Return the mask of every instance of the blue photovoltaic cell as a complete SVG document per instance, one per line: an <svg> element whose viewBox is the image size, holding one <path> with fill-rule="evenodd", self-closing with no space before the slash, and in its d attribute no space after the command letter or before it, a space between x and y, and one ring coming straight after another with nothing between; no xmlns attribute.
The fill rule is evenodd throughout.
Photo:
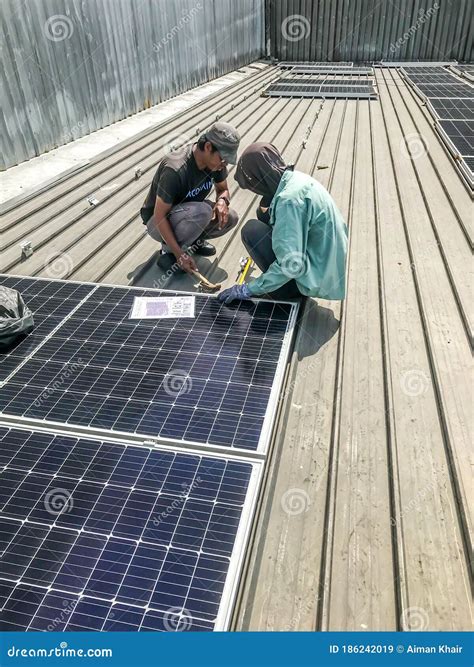
<svg viewBox="0 0 474 667"><path fill-rule="evenodd" d="M63 318L69 314L74 307L91 292L94 286L70 282L60 282L42 281L24 277L0 276L0 285L18 290L22 295L26 304L34 314L35 328L28 336L24 337L6 352L0 352L0 381L4 380L26 357L32 353L35 349L54 328L59 325Z"/></svg>
<svg viewBox="0 0 474 667"><path fill-rule="evenodd" d="M218 612L253 467L250 463L232 460L32 431L0 427L0 609L0 630L213 630Z"/></svg>
<svg viewBox="0 0 474 667"><path fill-rule="evenodd" d="M129 316L135 296L156 296L159 292L102 286L96 290L4 385L0 398L0 411L4 414L141 435L186 442L201 443L254 450L259 446L264 421L279 365L285 360L283 344L293 318L295 306L272 302L240 302L232 307L223 306L214 298L196 295L196 318L149 320L130 320Z"/></svg>

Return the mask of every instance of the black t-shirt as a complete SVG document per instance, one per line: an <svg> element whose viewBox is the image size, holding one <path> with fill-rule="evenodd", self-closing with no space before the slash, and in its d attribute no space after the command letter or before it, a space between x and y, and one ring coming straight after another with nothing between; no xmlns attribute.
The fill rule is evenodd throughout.
<svg viewBox="0 0 474 667"><path fill-rule="evenodd" d="M194 201L198 202L204 200L212 188L214 183L224 182L228 174L227 169L212 172L198 169L193 152L193 145L189 145L170 154L161 160L152 182L150 189L140 212L142 218L145 223L149 220L153 213L157 196L167 203L173 205Z"/></svg>

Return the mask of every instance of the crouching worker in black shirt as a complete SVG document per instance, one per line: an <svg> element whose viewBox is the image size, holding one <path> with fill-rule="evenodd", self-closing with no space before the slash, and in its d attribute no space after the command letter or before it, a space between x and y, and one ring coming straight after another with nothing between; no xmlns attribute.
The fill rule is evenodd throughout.
<svg viewBox="0 0 474 667"><path fill-rule="evenodd" d="M206 239L216 238L226 233L238 223L238 214L229 207L229 192L227 182L227 163L236 164L240 136L232 126L223 122L217 122L193 145L188 145L168 155L161 160L140 213L149 235L162 244L158 265L166 271L177 264L180 269L188 272L197 268L191 254L210 256L215 254L216 250ZM216 203L206 199L214 184L216 192Z"/></svg>

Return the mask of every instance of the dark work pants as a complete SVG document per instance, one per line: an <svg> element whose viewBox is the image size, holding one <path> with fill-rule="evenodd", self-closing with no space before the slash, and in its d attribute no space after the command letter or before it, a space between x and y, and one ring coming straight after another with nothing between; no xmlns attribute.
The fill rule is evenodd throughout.
<svg viewBox="0 0 474 667"><path fill-rule="evenodd" d="M247 221L242 229L241 234L242 241L249 254L262 272L266 272L269 267L276 259L272 246L272 227L268 224L260 220L252 219ZM273 299L278 300L283 300L294 299L302 296L298 289L296 282L292 279L281 287L267 295Z"/></svg>

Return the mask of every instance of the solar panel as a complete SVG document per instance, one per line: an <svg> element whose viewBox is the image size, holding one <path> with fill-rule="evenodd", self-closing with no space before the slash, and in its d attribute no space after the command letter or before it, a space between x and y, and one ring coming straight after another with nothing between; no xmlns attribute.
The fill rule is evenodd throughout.
<svg viewBox="0 0 474 667"><path fill-rule="evenodd" d="M64 317L68 315L92 290L94 286L85 284L69 283L39 282L34 279L23 277L0 276L0 285L16 289L22 294L25 302L34 313L35 328L33 332L16 343L15 347L6 352L0 352L0 382L4 379L25 360L54 328L58 326Z"/></svg>
<svg viewBox="0 0 474 667"><path fill-rule="evenodd" d="M435 75L441 73L449 73L448 70L441 66L436 66L430 67L424 66L416 67L411 65L409 66L403 66L403 71L409 74L421 75L422 74L431 75Z"/></svg>
<svg viewBox="0 0 474 667"><path fill-rule="evenodd" d="M135 296L158 296L160 291L102 286L96 288L71 316L5 382L0 395L0 411L5 417L92 429L99 435L111 432L183 444L204 445L263 452L267 447L298 305L268 301L238 302L231 307L222 306L215 297L195 295L195 318L147 320L130 320L129 315Z"/></svg>
<svg viewBox="0 0 474 667"><path fill-rule="evenodd" d="M467 98L471 99L474 98L474 89L467 84L439 85L432 85L428 84L417 84L417 88L427 97L452 97Z"/></svg>
<svg viewBox="0 0 474 667"><path fill-rule="evenodd" d="M474 73L474 64L457 64L454 66L458 69L472 73Z"/></svg>
<svg viewBox="0 0 474 667"><path fill-rule="evenodd" d="M351 61L330 62L326 61L283 61L277 64L283 68L299 66L312 67L319 67L321 66L335 68L349 68L353 67L353 62Z"/></svg>
<svg viewBox="0 0 474 667"><path fill-rule="evenodd" d="M130 444L14 428L0 427L0 454L2 469L0 479L0 630L201 630L226 629L260 474L260 463Z"/></svg>
<svg viewBox="0 0 474 667"><path fill-rule="evenodd" d="M291 69L291 74L311 74L330 73L337 74L366 75L373 75L373 69L366 67L334 67L330 66L326 67L322 66L315 67L301 66L296 66Z"/></svg>
<svg viewBox="0 0 474 667"><path fill-rule="evenodd" d="M441 128L450 140L460 155L474 155L474 121L466 121L458 120L456 121L440 121L439 124Z"/></svg>
<svg viewBox="0 0 474 667"><path fill-rule="evenodd" d="M366 99L375 98L376 94L372 85L340 85L336 86L326 85L294 85L281 82L270 86L264 91L267 96L283 97L338 98L349 98Z"/></svg>
<svg viewBox="0 0 474 667"><path fill-rule="evenodd" d="M468 168L469 168L471 172L474 172L474 156L463 156L463 160Z"/></svg>
<svg viewBox="0 0 474 667"><path fill-rule="evenodd" d="M317 85L346 86L362 86L369 87L373 86L373 81L365 77L343 77L345 76L331 78L324 76L322 77L312 77L290 78L285 78L275 83L275 85L296 86L313 86Z"/></svg>
<svg viewBox="0 0 474 667"><path fill-rule="evenodd" d="M474 119L474 98L468 98L464 99L456 98L435 98L433 97L429 99L429 104L433 111L439 118L447 120L450 119L469 120Z"/></svg>
<svg viewBox="0 0 474 667"><path fill-rule="evenodd" d="M452 85L460 83L459 79L454 78L448 73L444 74L428 75L425 74L417 75L410 74L410 79L413 83L418 84L420 83L430 85L440 83L444 85Z"/></svg>
<svg viewBox="0 0 474 667"><path fill-rule="evenodd" d="M451 65L456 63L456 61L383 61L377 64L381 67L401 67L405 69L410 68L424 68L429 69Z"/></svg>

